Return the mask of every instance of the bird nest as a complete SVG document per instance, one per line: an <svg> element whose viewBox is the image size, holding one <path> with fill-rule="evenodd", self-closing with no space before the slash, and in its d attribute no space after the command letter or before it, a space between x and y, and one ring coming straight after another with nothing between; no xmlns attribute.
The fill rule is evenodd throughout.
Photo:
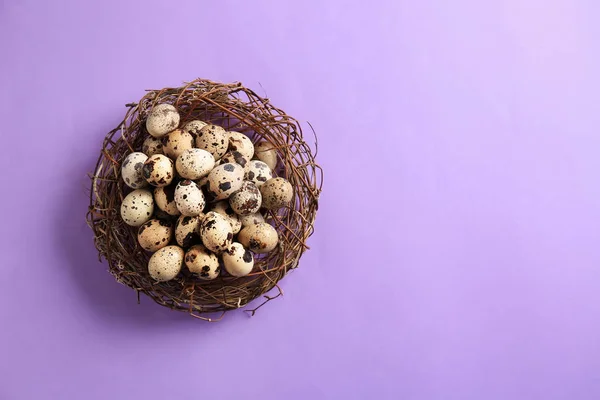
<svg viewBox="0 0 600 400"><path fill-rule="evenodd" d="M288 272L297 267L301 256L308 248L306 241L312 233L322 184L322 171L315 161L317 150L316 135L314 152L305 141L300 124L264 98L239 83L224 84L202 79L197 79L180 87L151 90L137 103L127 104L128 109L122 122L105 137L92 179L89 210L86 218L94 234L94 240L100 259L105 258L110 271L119 282L135 290L140 298L140 293L144 293L162 306L186 312L195 317L209 321L219 321L227 311L240 308L264 295L263 300L253 309L247 311L253 315L259 307L283 294L278 283ZM211 281L199 280L185 268L173 281L157 282L150 277L148 270L149 253L143 250L137 240L137 229L127 225L120 216L120 207L124 198L130 191L121 178L121 164L127 155L140 149L148 134L145 124L146 116L153 106L161 103L169 103L176 107L181 116L180 127L190 120L200 120L246 134L253 142L264 141L270 143L277 152L278 163L273 175L284 177L292 184L294 195L288 206L276 211L264 211L265 220L275 228L279 235L279 244L271 253L257 255L252 272L246 276L237 278L224 274ZM276 288L273 294L267 293Z"/></svg>

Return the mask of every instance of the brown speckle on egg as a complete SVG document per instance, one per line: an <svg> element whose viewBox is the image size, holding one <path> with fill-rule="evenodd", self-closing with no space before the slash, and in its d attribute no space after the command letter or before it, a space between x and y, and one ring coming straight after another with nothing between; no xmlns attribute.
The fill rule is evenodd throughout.
<svg viewBox="0 0 600 400"><path fill-rule="evenodd" d="M289 204L293 197L293 187L286 179L279 177L270 179L261 186L260 189L262 197L262 207L272 210L276 210Z"/></svg>
<svg viewBox="0 0 600 400"><path fill-rule="evenodd" d="M174 166L173 161L164 155L160 154L156 154L148 158L143 167L143 174L149 184L158 187L167 186L172 182L174 170Z"/></svg>
<svg viewBox="0 0 600 400"><path fill-rule="evenodd" d="M254 266L254 259L252 253L246 249L241 243L233 242L222 255L223 263L226 271L231 275L235 277L240 277L248 275L252 270Z"/></svg>
<svg viewBox="0 0 600 400"><path fill-rule="evenodd" d="M276 246L278 242L278 235L276 229L267 223L264 222L256 224L248 225L241 230L238 236L238 241L250 250L256 253L267 253L273 250Z"/></svg>
<svg viewBox="0 0 600 400"><path fill-rule="evenodd" d="M230 245L233 234L231 225L225 217L218 213L211 211L206 214L200 226L199 230L202 242L210 251L217 253L224 251Z"/></svg>
<svg viewBox="0 0 600 400"><path fill-rule="evenodd" d="M179 246L169 245L158 250L151 256L148 265L148 272L153 279L160 282L172 280L180 273L184 258L184 251Z"/></svg>
<svg viewBox="0 0 600 400"><path fill-rule="evenodd" d="M190 272L196 274L201 278L210 280L218 277L220 271L219 264L217 257L212 253L203 245L193 245L187 252L185 258L185 264Z"/></svg>

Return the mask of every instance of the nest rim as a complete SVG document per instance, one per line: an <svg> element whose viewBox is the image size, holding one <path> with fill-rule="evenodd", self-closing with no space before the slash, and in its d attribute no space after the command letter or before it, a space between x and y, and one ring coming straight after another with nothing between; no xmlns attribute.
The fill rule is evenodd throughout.
<svg viewBox="0 0 600 400"><path fill-rule="evenodd" d="M117 281L135 290L140 302L140 293L145 294L158 304L171 309L185 312L196 318L210 322L220 321L228 311L242 308L263 295L264 300L253 309L244 310L252 315L267 302L284 295L279 283L290 271L297 268L301 257L308 248L306 242L314 231L314 223L323 182L323 169L316 163L318 140L312 125L308 124L314 136L314 152L304 139L302 128L299 122L239 82L223 83L199 78L177 87L148 91L138 102L126 104L127 110L122 122L106 135L93 173L91 174L90 203L86 219L94 234L94 242L101 262L103 258L107 261L109 271ZM180 127L190 120L196 119L222 126L227 130L246 133L255 145L259 141L268 141L278 154L278 166L272 175L285 177L294 187L294 196L290 205L278 211L266 211L265 218L279 232L280 240L277 248L270 253L256 257L254 270L247 277L237 278L222 275L211 281L198 280L184 268L175 280L166 282L154 282L148 274L147 263L151 254L143 250L137 242L137 229L126 225L120 216L120 204L130 190L120 178L121 163L130 152L140 151L142 142L148 135L145 126L145 118L150 109L158 103L169 103L177 108L181 116ZM277 289L277 295L268 295L272 289ZM206 315L219 314L214 318Z"/></svg>

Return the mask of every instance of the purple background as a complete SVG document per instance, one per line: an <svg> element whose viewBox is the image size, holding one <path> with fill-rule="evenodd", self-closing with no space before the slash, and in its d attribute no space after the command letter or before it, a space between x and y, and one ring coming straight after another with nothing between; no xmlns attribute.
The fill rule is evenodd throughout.
<svg viewBox="0 0 600 400"><path fill-rule="evenodd" d="M600 399L600 220L599 5L596 0L322 1L39 1L5 0L0 1L0 129L3 147L0 165L2 224L0 267L0 399L405 399ZM327 175L312 246L298 269L282 283L286 295L261 310L254 319L235 311L219 324L207 324L157 306L145 297L138 306L134 292L116 283L97 260L90 230L85 225L87 173L92 169L105 133L116 125L125 112L124 103L141 98L144 89L175 85L196 77L241 82L269 96L274 103L302 121L311 121L320 136L320 160Z"/></svg>

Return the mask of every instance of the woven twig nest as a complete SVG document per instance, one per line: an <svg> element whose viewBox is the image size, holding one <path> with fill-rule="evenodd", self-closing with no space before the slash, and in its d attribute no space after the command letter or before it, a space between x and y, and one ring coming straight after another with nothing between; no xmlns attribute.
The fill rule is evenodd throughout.
<svg viewBox="0 0 600 400"><path fill-rule="evenodd" d="M238 83L225 84L198 79L180 87L149 91L139 102L127 104L128 109L122 122L106 136L92 178L90 204L87 220L94 233L95 245L99 252L100 259L105 258L111 272L119 282L138 292L146 294L159 304L169 308L186 312L195 317L210 321L220 320L226 311L242 307L264 294L265 300L249 313L283 293L277 283L291 270L297 267L301 256L307 248L306 241L312 233L322 181L322 170L316 163L316 136L314 153L304 140L301 127L297 121L251 90ZM276 228L279 235L279 243L271 253L257 255L251 274L238 278L224 274L213 280L205 281L198 279L184 268L176 278L167 282L157 282L149 277L148 262L151 254L143 250L137 240L137 229L127 225L121 218L119 210L124 197L132 190L121 180L121 164L127 155L140 149L148 134L145 123L148 112L157 104L168 103L176 107L181 116L180 127L190 120L200 120L245 134L255 143L262 140L270 143L277 152L278 162L273 175L284 177L292 184L294 195L288 206L275 211L263 211L266 221ZM278 291L272 296L267 294L273 287ZM212 318L206 317L207 313L219 313Z"/></svg>

